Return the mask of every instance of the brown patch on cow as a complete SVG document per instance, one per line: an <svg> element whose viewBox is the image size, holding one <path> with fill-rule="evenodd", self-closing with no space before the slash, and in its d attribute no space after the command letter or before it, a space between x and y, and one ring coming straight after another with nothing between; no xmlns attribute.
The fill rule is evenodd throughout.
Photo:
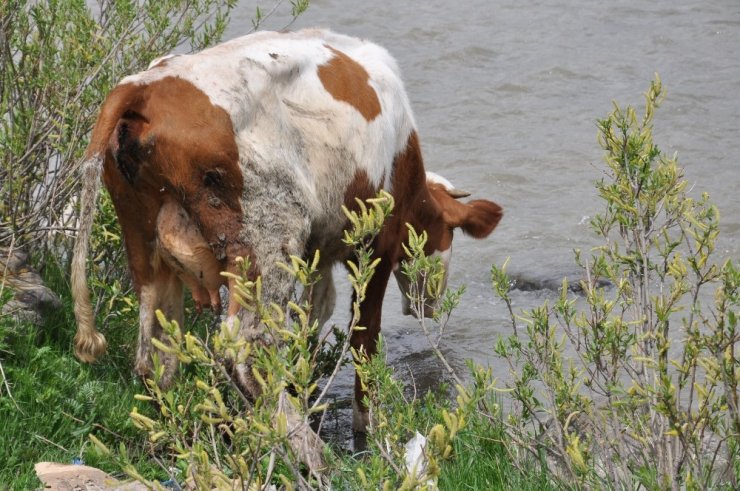
<svg viewBox="0 0 740 491"><path fill-rule="evenodd" d="M240 200L243 188L243 179L238 162L238 151L230 118L225 110L212 104L205 94L190 83L180 78L167 77L146 85L128 84L116 87L107 98L93 132L88 154L104 153L103 180L110 194L120 222L135 286L150 282L153 274L151 261L156 253L156 225L158 212L165 200L175 200L187 211L223 268L235 272L233 260L236 255L249 256L249 250L238 242L243 221Z"/></svg>
<svg viewBox="0 0 740 491"><path fill-rule="evenodd" d="M401 237L391 237L390 240L400 243L407 239L406 223L412 225L417 232L425 231L432 233L431 227L438 223L440 214L435 202L431 198L426 183L426 177L420 145L417 133L413 130L409 135L406 147L403 152L397 154L394 160L391 177L392 193L395 199L394 218L399 221Z"/></svg>
<svg viewBox="0 0 740 491"><path fill-rule="evenodd" d="M139 166L145 161L153 146L153 137L141 138L146 133L149 122L136 113L129 111L122 116L109 140L109 150L113 156L121 173L129 183L133 184L138 175Z"/></svg>
<svg viewBox="0 0 740 491"><path fill-rule="evenodd" d="M127 84L118 86L110 92L103 105L88 146L88 157L99 154L104 156L102 179L110 195L122 229L130 269L135 289L139 292L141 285L150 282L153 276L151 264L153 251L152 244L155 239L155 230L156 218L160 204L157 196L141 192L134 188L119 169L115 156L118 151L118 138L113 135L126 114L145 105L147 95L139 85ZM111 141L117 145L111 149Z"/></svg>
<svg viewBox="0 0 740 491"><path fill-rule="evenodd" d="M344 53L329 46L325 46L335 55L327 63L318 67L318 76L324 87L336 100L345 102L356 108L367 121L371 121L381 114L381 106L376 92L369 84L369 75L365 68Z"/></svg>
<svg viewBox="0 0 740 491"><path fill-rule="evenodd" d="M362 169L357 170L353 179L347 187L344 194L344 206L351 210L357 210L358 208L357 199L364 201L377 195L378 189L373 186L366 171Z"/></svg>
<svg viewBox="0 0 740 491"><path fill-rule="evenodd" d="M454 227L449 226L444 228L446 230L441 230L434 236L429 238L429 243L436 245L436 249L440 251L448 250L451 246L453 238L453 231ZM436 183L427 182L427 186L430 194L435 203L437 204L439 209L443 209L443 204L447 202L446 200L449 199L449 194L443 185ZM439 217L443 218L443 212Z"/></svg>
<svg viewBox="0 0 740 491"><path fill-rule="evenodd" d="M276 53L269 53L269 56L273 59L278 59L279 57L280 56Z"/></svg>
<svg viewBox="0 0 740 491"><path fill-rule="evenodd" d="M418 232L430 229L430 224L441 223L441 220L434 220L434 216L439 217L439 212L426 187L424 170L418 138L414 131L409 135L406 148L394 157L391 179L391 192L396 203L391 215L386 220L380 233L371 246L374 252L374 256L381 259L372 278L362 305L359 323L365 330L352 332L351 345L356 349L363 347L369 355L374 355L381 321L383 296L393 267L404 258L402 244L409 238L406 223L410 223ZM352 192L345 195L345 202L357 196L364 199L375 194L366 176L358 172L352 185ZM356 402L361 408L363 393L359 380L356 378Z"/></svg>
<svg viewBox="0 0 740 491"><path fill-rule="evenodd" d="M87 150L87 159L96 154L104 154L107 149L110 138L116 126L127 111L132 111L146 103L147 94L143 86L132 84L124 84L116 87L109 93L102 107L95 126L94 125L90 143Z"/></svg>
<svg viewBox="0 0 740 491"><path fill-rule="evenodd" d="M409 208L414 208L417 200L424 200L427 194L425 169L424 168L419 139L416 132L412 131L408 136L406 148L401 152L395 156L392 168L391 184L392 186L392 194L398 199L396 204Z"/></svg>

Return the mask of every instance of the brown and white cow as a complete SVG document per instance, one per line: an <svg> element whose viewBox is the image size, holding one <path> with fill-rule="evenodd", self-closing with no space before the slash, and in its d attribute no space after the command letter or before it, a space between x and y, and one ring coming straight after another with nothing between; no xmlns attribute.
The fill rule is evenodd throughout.
<svg viewBox="0 0 740 491"><path fill-rule="evenodd" d="M190 288L196 303L219 308L220 271L236 272L236 257L251 258L251 275L262 274L265 301L282 303L290 297L293 281L276 263L289 261L289 255L310 256L319 248L323 275L330 278L331 266L350 257L341 240L347 221L340 206L356 207L355 198L368 199L384 188L395 197L395 209L372 246L380 261L361 307L360 324L367 329L352 333L352 345L374 354L380 328L382 301L389 277L403 259L402 243L407 239L407 223L430 234L426 253L449 251L454 227L476 238L487 237L502 217L501 207L488 200L457 201L448 182L431 174L427 182L414 120L395 60L384 49L372 43L322 30L306 30L293 33L262 32L232 40L195 54L159 59L146 71L124 78L105 100L91 138L84 165L81 227L74 255L72 278L78 327L75 352L82 361L93 361L107 349L104 337L95 329L85 274L85 263L100 174L111 196L121 226L133 281L140 303L140 332L135 371L145 376L151 368L152 338L162 334L154 313L156 309L183 323L183 283ZM368 416L361 408L362 391L356 381L355 428L363 430ZM239 317L244 330L253 327L253 320L231 300L228 315ZM333 285L328 281L321 292L324 316L333 308ZM160 353L166 365L165 385L176 371L176 361Z"/></svg>

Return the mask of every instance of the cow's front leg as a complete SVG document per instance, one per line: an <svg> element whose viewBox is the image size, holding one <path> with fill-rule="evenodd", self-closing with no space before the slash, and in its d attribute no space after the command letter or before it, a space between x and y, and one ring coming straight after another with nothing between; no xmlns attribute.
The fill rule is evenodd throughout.
<svg viewBox="0 0 740 491"><path fill-rule="evenodd" d="M351 346L357 352L363 351L369 358L377 354L377 343L381 328L382 304L385 292L391 271L390 260L383 258L376 268L366 290L366 296L360 307L361 314L358 326L366 328L361 330L354 330L351 334ZM370 417L367 406L364 401L366 393L363 389L359 375L356 372L353 406L353 430L360 432L365 432L370 423Z"/></svg>
<svg viewBox="0 0 740 491"><path fill-rule="evenodd" d="M155 351L152 344L152 337L166 343L164 332L158 321L155 313L157 309L161 310L167 319L177 321L179 325L183 326L184 313L183 286L177 275L168 268L164 267L155 274L151 282L141 285L139 297L140 303L140 325L138 345L135 366L136 373L143 377L151 377L152 366L152 355ZM177 368L177 358L173 355L156 350L159 359L165 368L159 383L160 387L165 388L170 386Z"/></svg>

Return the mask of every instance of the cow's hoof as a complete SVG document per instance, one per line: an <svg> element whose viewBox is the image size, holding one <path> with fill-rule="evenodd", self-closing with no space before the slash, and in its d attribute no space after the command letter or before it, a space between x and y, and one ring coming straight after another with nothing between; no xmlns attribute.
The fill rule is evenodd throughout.
<svg viewBox="0 0 740 491"><path fill-rule="evenodd" d="M363 433L367 432L370 422L369 413L366 408L363 410L360 406L357 401L353 399L353 419L352 425L354 431Z"/></svg>

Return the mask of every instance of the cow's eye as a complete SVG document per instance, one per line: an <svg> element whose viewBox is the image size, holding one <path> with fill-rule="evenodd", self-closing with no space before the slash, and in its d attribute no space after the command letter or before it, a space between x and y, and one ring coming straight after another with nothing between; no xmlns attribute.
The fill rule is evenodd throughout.
<svg viewBox="0 0 740 491"><path fill-rule="evenodd" d="M203 176L203 184L208 187L219 186L222 184L222 171L219 169L213 169L205 172Z"/></svg>

